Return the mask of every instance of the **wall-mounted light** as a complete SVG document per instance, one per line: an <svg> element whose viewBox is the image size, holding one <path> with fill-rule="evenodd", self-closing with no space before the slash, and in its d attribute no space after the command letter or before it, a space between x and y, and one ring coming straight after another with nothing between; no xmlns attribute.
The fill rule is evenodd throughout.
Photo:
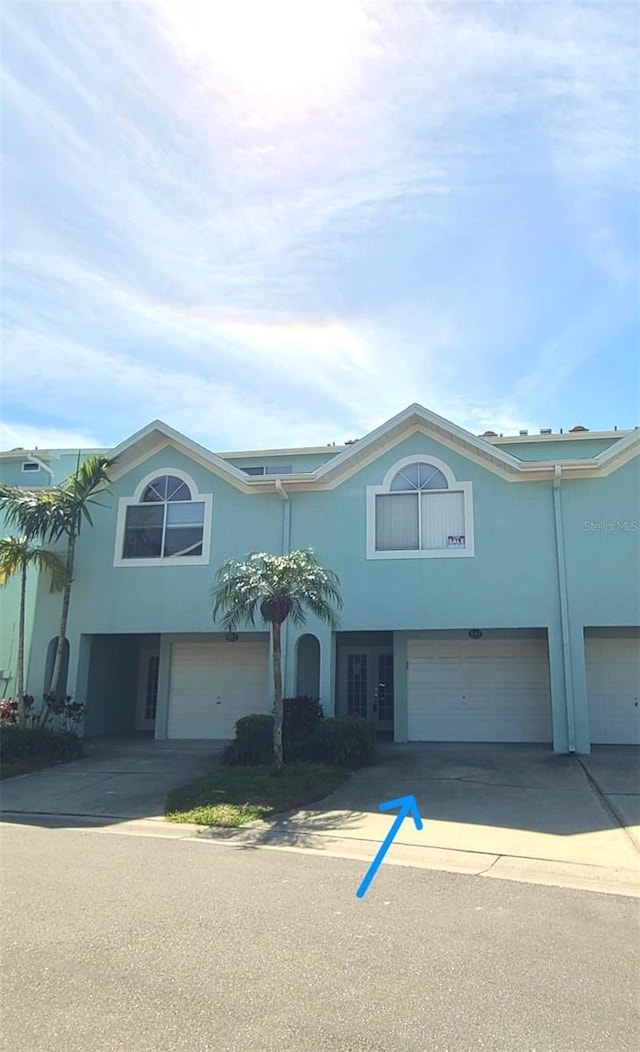
<svg viewBox="0 0 640 1052"><path fill-rule="evenodd" d="M468 636L473 639L480 639L483 635L483 631L479 629L472 629L468 631Z"/></svg>
<svg viewBox="0 0 640 1052"><path fill-rule="evenodd" d="M239 637L238 633L232 632L228 632L225 637L226 642L230 643L234 643L238 641Z"/></svg>

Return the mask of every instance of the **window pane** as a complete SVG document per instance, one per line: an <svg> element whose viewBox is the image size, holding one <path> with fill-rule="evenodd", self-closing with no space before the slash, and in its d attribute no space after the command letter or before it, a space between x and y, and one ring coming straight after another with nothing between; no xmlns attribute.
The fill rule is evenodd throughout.
<svg viewBox="0 0 640 1052"><path fill-rule="evenodd" d="M414 463L408 465L399 471L393 479L390 487L391 491L412 490L418 488L419 482L419 463Z"/></svg>
<svg viewBox="0 0 640 1052"><path fill-rule="evenodd" d="M202 555L202 546L203 530L201 526L175 526L166 528L165 538L164 555L173 557Z"/></svg>
<svg viewBox="0 0 640 1052"><path fill-rule="evenodd" d="M241 469L245 473L249 475L265 475L265 470L264 466L251 466L249 467L245 467Z"/></svg>
<svg viewBox="0 0 640 1052"><path fill-rule="evenodd" d="M188 525L197 524L202 525L204 518L204 502L193 502L185 503L181 502L167 505L167 526Z"/></svg>
<svg viewBox="0 0 640 1052"><path fill-rule="evenodd" d="M161 557L162 533L162 528L132 528L125 531L123 551L123 558L157 558Z"/></svg>
<svg viewBox="0 0 640 1052"><path fill-rule="evenodd" d="M367 656L365 652L361 654L347 654L347 713L350 717L355 715L367 718Z"/></svg>
<svg viewBox="0 0 640 1052"><path fill-rule="evenodd" d="M431 465L424 463L420 464L420 490L447 489L448 487L447 481L443 473Z"/></svg>
<svg viewBox="0 0 640 1052"><path fill-rule="evenodd" d="M137 505L132 505L127 508L126 517L126 528L135 527L153 527L158 526L162 528L164 517L164 508L159 506Z"/></svg>
<svg viewBox="0 0 640 1052"><path fill-rule="evenodd" d="M167 477L163 476L157 478L146 488L142 497L142 502L146 503L151 502L164 501L166 497L166 487Z"/></svg>
<svg viewBox="0 0 640 1052"><path fill-rule="evenodd" d="M189 487L179 478L172 476L167 476L167 501L187 501L191 500L191 493Z"/></svg>
<svg viewBox="0 0 640 1052"><path fill-rule="evenodd" d="M395 495L380 495L376 497L376 549L380 551L385 550L415 550L419 549L418 530L418 494L397 494Z"/></svg>
<svg viewBox="0 0 640 1052"><path fill-rule="evenodd" d="M175 476L165 475L153 480L146 489L142 497L142 503L156 502L168 500L173 501L187 501L191 499L191 493L189 488L183 480Z"/></svg>
<svg viewBox="0 0 640 1052"><path fill-rule="evenodd" d="M464 548L466 544L464 517L464 496L462 492L454 491L445 493L423 493L420 498L422 502L422 549Z"/></svg>
<svg viewBox="0 0 640 1052"><path fill-rule="evenodd" d="M158 558L161 554L164 510L162 506L135 505L127 508L125 524L125 532L123 548L123 558Z"/></svg>

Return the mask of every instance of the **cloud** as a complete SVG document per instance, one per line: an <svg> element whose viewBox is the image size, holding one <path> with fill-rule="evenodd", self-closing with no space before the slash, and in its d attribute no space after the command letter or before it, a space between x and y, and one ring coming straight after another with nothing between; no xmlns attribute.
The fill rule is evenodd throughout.
<svg viewBox="0 0 640 1052"><path fill-rule="evenodd" d="M4 450L11 450L21 448L31 451L53 449L98 449L103 447L93 434L80 430L66 430L51 426L41 425L36 427L31 421L18 421L11 425L4 423L0 420L0 447Z"/></svg>
<svg viewBox="0 0 640 1052"><path fill-rule="evenodd" d="M549 411L545 395L551 387L558 407L590 356L606 353L608 335L632 316L637 253L629 194L637 152L635 7L621 3L327 3L302 7L282 2L258 27L246 15L249 5L180 4L161 0L143 5L11 5L5 16L5 146L9 155L6 181L5 352L13 362L28 354L36 377L28 386L9 377L4 415L26 427L48 405L54 429L100 431L100 441L117 441L155 415L216 447L353 438L416 399L473 430L522 428ZM604 305L595 322L591 300Z"/></svg>

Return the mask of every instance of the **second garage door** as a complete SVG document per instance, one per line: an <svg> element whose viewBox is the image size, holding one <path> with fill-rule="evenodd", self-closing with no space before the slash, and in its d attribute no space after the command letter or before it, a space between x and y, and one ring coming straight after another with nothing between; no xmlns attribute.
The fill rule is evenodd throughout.
<svg viewBox="0 0 640 1052"><path fill-rule="evenodd" d="M552 737L548 659L546 638L537 636L499 639L413 640L408 643L408 739L415 741L520 742L549 742Z"/></svg>
<svg viewBox="0 0 640 1052"><path fill-rule="evenodd" d="M588 689L591 738L592 744L625 744L640 745L640 635L634 636L588 635L585 640L587 688Z"/></svg>
<svg viewBox="0 0 640 1052"><path fill-rule="evenodd" d="M272 708L268 688L268 642L239 642L231 643L175 643L172 649L168 728L168 737L186 739L230 739L234 737L235 722L242 716L252 713L268 713Z"/></svg>

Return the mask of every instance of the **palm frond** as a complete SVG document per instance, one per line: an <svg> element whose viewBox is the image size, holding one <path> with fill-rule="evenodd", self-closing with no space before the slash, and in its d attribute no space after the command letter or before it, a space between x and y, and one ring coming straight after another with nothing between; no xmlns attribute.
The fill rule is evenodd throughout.
<svg viewBox="0 0 640 1052"><path fill-rule="evenodd" d="M225 629L234 630L243 623L254 625L256 616L259 611L264 622L269 623L262 610L263 604L267 602L267 610L278 606L288 611L285 615L297 626L304 625L308 611L334 629L338 624L335 610L342 605L337 575L317 562L314 552L308 549L295 551L283 556L277 556L262 552L251 553L244 561L228 560L219 569L211 593L214 620L219 620Z"/></svg>
<svg viewBox="0 0 640 1052"><path fill-rule="evenodd" d="M31 538L23 537L7 537L0 539L0 585L6 585L10 578L25 568L32 566L51 575L50 591L57 592L63 589L67 579L66 562L56 553L42 548L33 544Z"/></svg>

